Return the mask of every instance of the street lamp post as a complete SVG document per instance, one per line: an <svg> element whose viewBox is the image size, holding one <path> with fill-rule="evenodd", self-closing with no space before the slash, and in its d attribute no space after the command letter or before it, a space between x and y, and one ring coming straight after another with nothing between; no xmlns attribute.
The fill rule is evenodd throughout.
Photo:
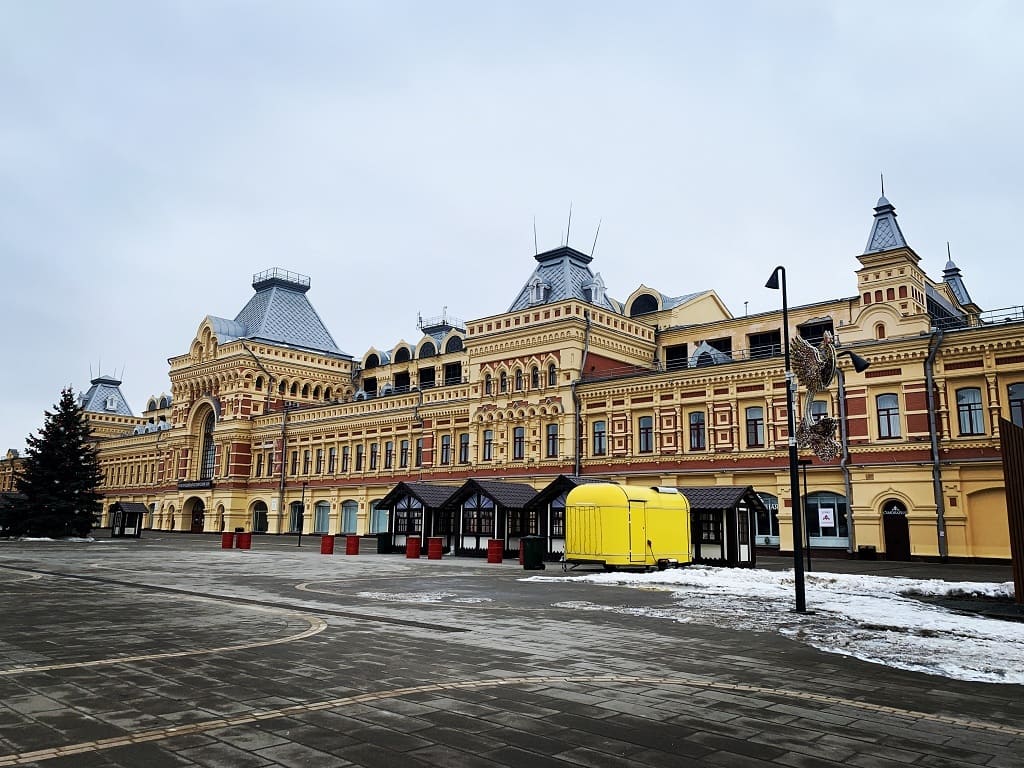
<svg viewBox="0 0 1024 768"><path fill-rule="evenodd" d="M794 401L795 379L791 369L790 347L788 317L788 301L785 268L780 265L775 268L765 286L782 292L784 357L786 384L786 393L788 428L788 458L792 506L793 546L795 597L795 612L806 613L805 585L802 546L803 534L802 507L800 494L798 460L796 438Z"/></svg>

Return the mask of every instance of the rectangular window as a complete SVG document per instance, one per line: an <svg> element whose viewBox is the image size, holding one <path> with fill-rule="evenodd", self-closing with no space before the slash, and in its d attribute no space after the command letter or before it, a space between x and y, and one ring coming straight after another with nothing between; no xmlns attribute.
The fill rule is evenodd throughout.
<svg viewBox="0 0 1024 768"><path fill-rule="evenodd" d="M648 453L653 452L653 417L649 416L639 417L638 442L638 452L643 453Z"/></svg>
<svg viewBox="0 0 1024 768"><path fill-rule="evenodd" d="M267 473L268 477L274 475L274 457L273 450L267 454Z"/></svg>
<svg viewBox="0 0 1024 768"><path fill-rule="evenodd" d="M513 459L518 460L522 460L525 455L525 427L517 427L514 429L513 446Z"/></svg>
<svg viewBox="0 0 1024 768"><path fill-rule="evenodd" d="M1024 383L1017 383L1008 386L1008 397L1010 412L1010 418L1011 422L1018 426L1024 427Z"/></svg>
<svg viewBox="0 0 1024 768"><path fill-rule="evenodd" d="M894 394L884 394L876 397L876 406L878 422L878 433L880 439L893 439L901 437L898 395Z"/></svg>
<svg viewBox="0 0 1024 768"><path fill-rule="evenodd" d="M415 466L420 468L423 464L423 460L424 438L417 438L415 446Z"/></svg>
<svg viewBox="0 0 1024 768"><path fill-rule="evenodd" d="M356 446L356 464L355 469L357 472L363 470L364 458L364 446L360 444Z"/></svg>
<svg viewBox="0 0 1024 768"><path fill-rule="evenodd" d="M350 462L350 446L344 446L342 450L342 462L341 471L346 474L349 470Z"/></svg>
<svg viewBox="0 0 1024 768"><path fill-rule="evenodd" d="M698 451L706 449L706 420L704 412L691 412L689 415L689 442L691 451Z"/></svg>
<svg viewBox="0 0 1024 768"><path fill-rule="evenodd" d="M483 440L482 461L491 461L493 458L493 444L494 434L493 430L485 430L483 434Z"/></svg>
<svg viewBox="0 0 1024 768"><path fill-rule="evenodd" d="M745 411L746 421L746 435L748 448L761 448L765 446L765 440L763 408L759 406L747 407Z"/></svg>
<svg viewBox="0 0 1024 768"><path fill-rule="evenodd" d="M370 470L373 471L377 469L378 464L379 444L373 443L370 447Z"/></svg>
<svg viewBox="0 0 1024 768"><path fill-rule="evenodd" d="M468 433L463 433L459 435L459 463L465 464L469 462L469 446L470 444L469 439L470 437Z"/></svg>
<svg viewBox="0 0 1024 768"><path fill-rule="evenodd" d="M324 453L323 449L317 449L316 458L316 468L315 470L316 474L322 474L323 472L324 464L323 466Z"/></svg>
<svg viewBox="0 0 1024 768"><path fill-rule="evenodd" d="M593 436L592 440L593 444L592 454L596 456L601 456L606 454L607 448L607 441L606 422L602 420L600 421L595 421L592 428Z"/></svg>
<svg viewBox="0 0 1024 768"><path fill-rule="evenodd" d="M264 454L257 454L256 458L255 473L255 477L259 478L262 476L264 461Z"/></svg>
<svg viewBox="0 0 1024 768"><path fill-rule="evenodd" d="M409 440L402 440L400 444L400 468L407 468L409 465L409 453L410 449Z"/></svg>
<svg viewBox="0 0 1024 768"><path fill-rule="evenodd" d="M451 453L451 435L442 435L441 440L440 463L442 465L447 465L450 463Z"/></svg>
<svg viewBox="0 0 1024 768"><path fill-rule="evenodd" d="M334 447L329 448L328 469L328 474L334 474L336 470L337 449Z"/></svg>
<svg viewBox="0 0 1024 768"><path fill-rule="evenodd" d="M828 416L828 405L826 401L822 400L814 400L811 405L811 412L810 410L811 419L816 423Z"/></svg>
<svg viewBox="0 0 1024 768"><path fill-rule="evenodd" d="M956 391L959 428L960 434L964 436L973 435L981 435L985 434L981 392L980 388L964 388Z"/></svg>
<svg viewBox="0 0 1024 768"><path fill-rule="evenodd" d="M293 476L297 475L298 463L298 452L294 450L291 454L290 473Z"/></svg>
<svg viewBox="0 0 1024 768"><path fill-rule="evenodd" d="M558 454L559 443L558 438L558 424L552 424L547 426L546 455L549 458L556 458Z"/></svg>
<svg viewBox="0 0 1024 768"><path fill-rule="evenodd" d="M384 468L389 470L393 468L394 441L387 441L385 444L385 461Z"/></svg>
<svg viewBox="0 0 1024 768"><path fill-rule="evenodd" d="M303 474L307 475L310 473L311 465L311 450L305 450L303 456Z"/></svg>
<svg viewBox="0 0 1024 768"><path fill-rule="evenodd" d="M551 537L561 537L565 535L565 508L561 506L551 506L550 511Z"/></svg>

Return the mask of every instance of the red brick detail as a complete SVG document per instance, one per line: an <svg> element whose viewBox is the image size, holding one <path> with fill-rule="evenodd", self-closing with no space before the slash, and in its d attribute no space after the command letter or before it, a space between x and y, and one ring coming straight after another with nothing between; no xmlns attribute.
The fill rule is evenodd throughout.
<svg viewBox="0 0 1024 768"><path fill-rule="evenodd" d="M864 373L865 378L875 378L895 376L902 376L902 368L891 368L889 369L869 370Z"/></svg>
<svg viewBox="0 0 1024 768"><path fill-rule="evenodd" d="M972 360L970 361L958 361L946 363L943 368L946 370L959 370L983 367L984 364L982 360Z"/></svg>

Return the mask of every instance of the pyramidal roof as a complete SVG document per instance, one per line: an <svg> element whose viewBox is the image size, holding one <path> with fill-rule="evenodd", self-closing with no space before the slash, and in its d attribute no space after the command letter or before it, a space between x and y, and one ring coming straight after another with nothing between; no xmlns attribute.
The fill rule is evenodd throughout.
<svg viewBox="0 0 1024 768"><path fill-rule="evenodd" d="M864 253L868 254L908 247L907 243L896 219L895 207L882 195L875 208L874 221Z"/></svg>
<svg viewBox="0 0 1024 768"><path fill-rule="evenodd" d="M233 321L222 318L210 317L210 321L221 342L241 338L264 341L337 356L351 357L338 348L320 317L305 295L311 286L309 277L277 268L254 274L252 285L256 293L239 313Z"/></svg>
<svg viewBox="0 0 1024 768"><path fill-rule="evenodd" d="M621 312L616 302L606 296L604 284L599 272L594 274L589 267L592 257L568 246L562 247L535 255L538 265L511 305L508 312L570 299L578 299L614 312Z"/></svg>
<svg viewBox="0 0 1024 768"><path fill-rule="evenodd" d="M958 302L962 305L967 305L973 302L968 292L960 270L950 257L943 271L943 281L948 284Z"/></svg>
<svg viewBox="0 0 1024 768"><path fill-rule="evenodd" d="M121 381L113 377L100 375L90 381L91 387L87 392L79 396L79 403L83 410L90 412L130 416L134 415L120 389Z"/></svg>

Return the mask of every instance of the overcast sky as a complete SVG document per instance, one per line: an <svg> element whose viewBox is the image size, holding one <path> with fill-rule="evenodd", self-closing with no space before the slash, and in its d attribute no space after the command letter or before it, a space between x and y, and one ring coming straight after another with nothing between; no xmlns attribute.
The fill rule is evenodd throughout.
<svg viewBox="0 0 1024 768"><path fill-rule="evenodd" d="M786 264L793 305L857 293L853 274L869 233L881 172L905 235L931 277L940 278L948 240L974 300L987 310L1022 304L1020 249L1024 168L1024 4L1013 2L520 2L40 2L0 3L0 238L3 362L0 374L0 450L21 446L66 385L87 390L91 372L124 373L124 393L137 414L149 396L169 390L167 358L185 352L205 315L233 318L251 296L251 274L275 265L311 276L310 297L341 349L359 358L368 348L418 340L417 313L473 319L505 311L534 267L534 220L541 251L562 244L572 203L571 245L589 253L601 222L594 263L613 298L624 299L641 283L671 295L714 288L735 315L775 308L780 296L762 286L775 264Z"/></svg>

